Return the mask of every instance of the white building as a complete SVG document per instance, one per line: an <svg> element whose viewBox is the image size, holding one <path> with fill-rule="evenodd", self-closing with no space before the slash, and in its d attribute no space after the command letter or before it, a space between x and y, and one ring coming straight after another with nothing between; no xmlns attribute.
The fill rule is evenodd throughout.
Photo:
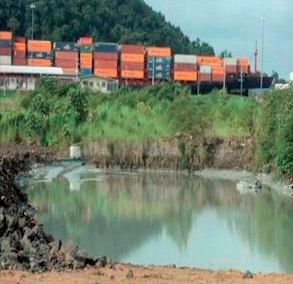
<svg viewBox="0 0 293 284"><path fill-rule="evenodd" d="M118 80L107 78L100 77L93 75L92 76L88 76L81 78L81 86L83 87L87 87L93 90L94 91L99 91L105 93L110 93L118 90L119 84Z"/></svg>

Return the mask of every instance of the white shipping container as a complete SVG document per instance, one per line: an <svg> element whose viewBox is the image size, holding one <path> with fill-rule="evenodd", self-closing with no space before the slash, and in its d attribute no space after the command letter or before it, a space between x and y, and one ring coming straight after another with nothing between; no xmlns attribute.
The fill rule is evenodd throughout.
<svg viewBox="0 0 293 284"><path fill-rule="evenodd" d="M292 84L293 82L293 72L291 72L289 78L289 80Z"/></svg>
<svg viewBox="0 0 293 284"><path fill-rule="evenodd" d="M12 65L12 56L0 56L0 65Z"/></svg>
<svg viewBox="0 0 293 284"><path fill-rule="evenodd" d="M177 54L175 54L174 57L174 63L178 63L191 64L196 64L197 62L197 56L193 55Z"/></svg>
<svg viewBox="0 0 293 284"><path fill-rule="evenodd" d="M200 68L200 73L205 74L211 74L212 72L212 67L207 65L201 65Z"/></svg>
<svg viewBox="0 0 293 284"><path fill-rule="evenodd" d="M235 58L225 58L224 61L227 67L228 66L236 66L237 64L237 59Z"/></svg>

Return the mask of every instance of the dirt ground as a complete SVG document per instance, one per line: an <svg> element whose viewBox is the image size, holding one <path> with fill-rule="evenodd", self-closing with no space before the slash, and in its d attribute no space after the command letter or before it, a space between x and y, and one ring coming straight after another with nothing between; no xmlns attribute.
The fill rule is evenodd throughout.
<svg viewBox="0 0 293 284"><path fill-rule="evenodd" d="M267 274L257 274L250 278L244 278L244 273L237 271L230 270L226 271L217 271L203 270L188 268L177 268L169 266L162 267L158 266L131 266L124 264L117 264L112 267L108 266L104 268L91 268L79 271L65 272L54 272L39 274L32 274L27 272L17 271L0 271L0 284L24 284L41 283L51 284L60 283L64 284L79 283L83 284L118 283L132 283L145 284L150 283L154 284L169 283L200 283L204 284L225 283L229 283L269 284L273 283L288 284L293 284L293 275Z"/></svg>

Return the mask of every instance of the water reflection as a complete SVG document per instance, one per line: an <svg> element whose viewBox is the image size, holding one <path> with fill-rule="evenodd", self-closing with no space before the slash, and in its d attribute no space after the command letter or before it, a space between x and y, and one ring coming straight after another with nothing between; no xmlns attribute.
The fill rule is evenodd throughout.
<svg viewBox="0 0 293 284"><path fill-rule="evenodd" d="M49 232L64 240L74 239L80 246L87 249L92 256L106 255L116 259L139 263L170 264L185 265L219 269L232 267L244 270L280 272L293 272L293 246L292 242L293 224L293 206L274 193L266 191L259 195L240 195L235 189L235 181L210 180L181 174L151 173L124 173L118 172L104 173L80 168L74 172L56 178L50 183L33 183L29 189L29 199L39 208L38 218ZM70 182L78 183L79 191L71 191Z"/></svg>

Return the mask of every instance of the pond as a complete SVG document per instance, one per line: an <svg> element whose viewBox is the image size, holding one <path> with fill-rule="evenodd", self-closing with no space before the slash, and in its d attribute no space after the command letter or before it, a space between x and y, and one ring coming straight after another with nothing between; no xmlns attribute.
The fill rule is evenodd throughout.
<svg viewBox="0 0 293 284"><path fill-rule="evenodd" d="M45 230L63 241L73 240L82 248L86 249L90 256L96 257L105 255L111 259L135 264L174 265L211 269L238 269L244 271L260 272L293 273L293 204L270 189L265 189L258 194L240 194L236 189L236 182L218 179L209 179L181 173L101 171L93 167L77 166L70 169L60 166L54 166L43 168L38 176L31 180L27 189L30 201L38 208L37 218L44 226Z"/></svg>

